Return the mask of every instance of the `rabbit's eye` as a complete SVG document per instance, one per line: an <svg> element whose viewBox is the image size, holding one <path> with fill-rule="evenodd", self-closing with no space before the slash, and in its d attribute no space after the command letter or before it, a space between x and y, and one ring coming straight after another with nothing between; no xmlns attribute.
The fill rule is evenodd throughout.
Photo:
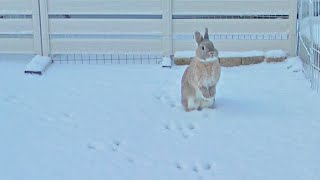
<svg viewBox="0 0 320 180"><path fill-rule="evenodd" d="M205 50L205 48L206 47L202 46L202 50Z"/></svg>

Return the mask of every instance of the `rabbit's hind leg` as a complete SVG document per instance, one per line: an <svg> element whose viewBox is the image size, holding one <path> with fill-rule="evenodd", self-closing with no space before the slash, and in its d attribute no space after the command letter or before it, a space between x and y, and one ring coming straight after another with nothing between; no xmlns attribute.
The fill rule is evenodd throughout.
<svg viewBox="0 0 320 180"><path fill-rule="evenodd" d="M200 108L207 108L214 109L215 97L212 97L212 98L204 100L201 101Z"/></svg>
<svg viewBox="0 0 320 180"><path fill-rule="evenodd" d="M198 102L196 98L192 97L188 97L187 102L187 107L184 109L187 111L192 111L198 109L200 107L200 103L199 100Z"/></svg>

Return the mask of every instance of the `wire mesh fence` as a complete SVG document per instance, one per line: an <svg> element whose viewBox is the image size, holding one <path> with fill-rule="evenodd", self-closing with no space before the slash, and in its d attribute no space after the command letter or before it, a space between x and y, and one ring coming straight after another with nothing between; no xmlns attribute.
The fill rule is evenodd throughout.
<svg viewBox="0 0 320 180"><path fill-rule="evenodd" d="M163 58L161 54L127 54L115 53L112 53L108 54L59 54L53 55L51 56L54 63L63 64L159 64L161 63Z"/></svg>
<svg viewBox="0 0 320 180"><path fill-rule="evenodd" d="M298 11L299 15L298 22L298 36L299 40L298 47L298 56L303 60L304 71L306 75L310 80L312 88L318 92L320 92L320 15L320 0L299 0L298 5Z"/></svg>

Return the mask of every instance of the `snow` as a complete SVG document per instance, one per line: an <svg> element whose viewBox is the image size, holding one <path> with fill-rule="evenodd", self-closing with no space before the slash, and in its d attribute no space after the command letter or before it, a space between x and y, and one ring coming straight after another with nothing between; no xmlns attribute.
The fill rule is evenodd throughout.
<svg viewBox="0 0 320 180"><path fill-rule="evenodd" d="M295 180L307 179L316 180L320 178L319 154L320 144L320 120L319 115L320 97L310 89L309 83L304 77L302 71L293 71L292 68L298 68L300 63L298 58L290 59L284 63L270 64L265 63L231 68L223 68L217 91L216 109L185 113L180 103L180 80L186 66L174 66L170 69L155 65L64 65L52 64L44 76L35 76L22 73L29 59L22 57L4 57L0 62L0 179L9 180L31 179L36 180L104 179L121 180L139 180L143 179L162 180L166 179L183 180L233 180L237 179L254 180L286 179Z"/></svg>
<svg viewBox="0 0 320 180"><path fill-rule="evenodd" d="M235 52L225 51L221 51L219 54L220 57L249 57L264 56L264 52L263 51L259 51L253 50L255 51L251 51Z"/></svg>
<svg viewBox="0 0 320 180"><path fill-rule="evenodd" d="M252 51L241 51L237 52L233 51L219 51L219 57L256 57L261 56L278 58L283 57L287 57L287 53L286 53L282 50L275 50L265 51L267 52L254 50ZM178 58L194 57L195 55L195 51L178 51L175 53L175 57Z"/></svg>
<svg viewBox="0 0 320 180"><path fill-rule="evenodd" d="M312 39L316 44L320 44L320 38L319 34L320 30L320 18L318 17L307 17L309 18L305 18L300 21L300 34L305 37L306 37L310 40ZM311 34L311 29L313 32L312 36Z"/></svg>
<svg viewBox="0 0 320 180"><path fill-rule="evenodd" d="M172 59L169 57L164 57L162 61L162 66L165 67L171 67L172 65Z"/></svg>
<svg viewBox="0 0 320 180"><path fill-rule="evenodd" d="M25 71L26 72L38 73L42 74L48 67L52 62L51 58L50 57L37 55L27 64Z"/></svg>
<svg viewBox="0 0 320 180"><path fill-rule="evenodd" d="M272 51L268 51L265 53L265 57L268 58L283 58L287 57L287 53L281 50L270 50Z"/></svg>
<svg viewBox="0 0 320 180"><path fill-rule="evenodd" d="M299 58L295 57L296 58L289 58L287 62L287 69L292 72L302 72L303 70L303 64L301 60Z"/></svg>

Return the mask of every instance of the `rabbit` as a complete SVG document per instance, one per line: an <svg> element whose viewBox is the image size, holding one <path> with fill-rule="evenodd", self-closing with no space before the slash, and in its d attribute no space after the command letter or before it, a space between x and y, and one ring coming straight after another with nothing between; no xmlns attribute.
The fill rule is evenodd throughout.
<svg viewBox="0 0 320 180"><path fill-rule="evenodd" d="M196 51L196 55L184 72L181 82L181 102L184 108L187 112L195 110L201 110L204 108L214 108L216 89L217 84L220 78L221 71L221 67L219 61L218 54L217 50L209 39L208 28L205 28L205 32L204 37L197 31L195 33L195 39L198 45Z"/></svg>

